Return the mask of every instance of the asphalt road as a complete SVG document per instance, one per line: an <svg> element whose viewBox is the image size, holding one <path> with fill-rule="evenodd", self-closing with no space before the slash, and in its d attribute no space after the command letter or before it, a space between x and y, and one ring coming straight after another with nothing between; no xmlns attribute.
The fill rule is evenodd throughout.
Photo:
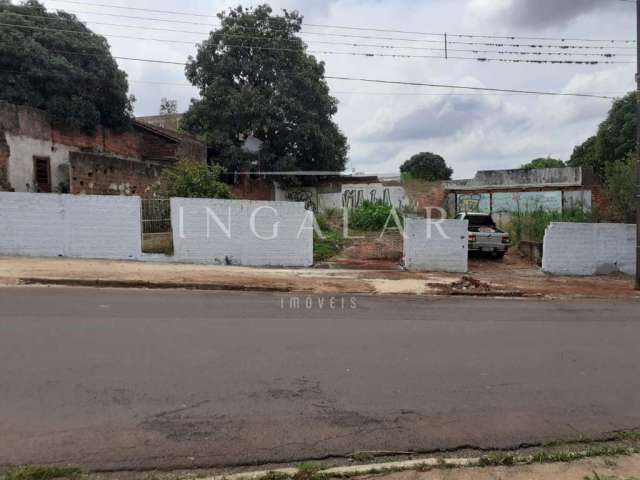
<svg viewBox="0 0 640 480"><path fill-rule="evenodd" d="M566 437L597 436L619 429L640 427L640 303L631 301L540 301L446 298L356 298L354 310L350 299L320 305L317 298L312 308L291 309L279 295L200 292L42 288L0 289L0 464L68 462L101 469L218 466L301 460L362 451L427 451L467 446L481 448L508 447Z"/></svg>

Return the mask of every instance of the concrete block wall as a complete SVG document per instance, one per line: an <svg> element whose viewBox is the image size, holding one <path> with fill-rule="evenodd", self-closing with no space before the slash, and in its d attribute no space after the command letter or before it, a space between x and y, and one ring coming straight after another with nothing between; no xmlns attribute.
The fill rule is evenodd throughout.
<svg viewBox="0 0 640 480"><path fill-rule="evenodd" d="M0 192L0 255L35 256L56 257L60 256L69 257L127 260L141 258L141 205L139 197L93 196L80 196L49 194L15 193Z"/></svg>
<svg viewBox="0 0 640 480"><path fill-rule="evenodd" d="M602 275L619 272L631 275L635 275L636 257L636 225L613 224L556 223L552 223L546 230L544 241L542 268L544 272L553 274L581 276Z"/></svg>
<svg viewBox="0 0 640 480"><path fill-rule="evenodd" d="M303 202L262 202L206 199L189 199L171 198L171 204L175 260L180 262L228 265L298 267L306 267L313 265L313 212L306 210Z"/></svg>
<svg viewBox="0 0 640 480"><path fill-rule="evenodd" d="M468 272L468 221L450 220L434 220L412 217L407 217L405 223L404 258L405 267L410 271L451 272Z"/></svg>

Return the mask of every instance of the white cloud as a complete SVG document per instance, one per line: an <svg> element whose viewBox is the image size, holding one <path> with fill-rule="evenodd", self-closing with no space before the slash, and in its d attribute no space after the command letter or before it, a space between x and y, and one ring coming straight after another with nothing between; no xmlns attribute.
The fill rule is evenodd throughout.
<svg viewBox="0 0 640 480"><path fill-rule="evenodd" d="M593 133L611 105L607 101L565 97L501 96L407 96L408 93L443 93L449 90L395 85L382 85L330 80L329 85L341 101L336 119L351 141L351 164L360 171L391 172L412 155L424 150L442 154L453 167L457 178L471 176L479 169L505 168L517 166L537 156L552 155L567 159L574 146ZM275 0L270 2L274 8L298 9L310 23L372 27L436 33L520 34L531 36L617 38L634 38L633 3L601 0L403 0ZM633 66L602 65L598 66L505 64L455 60L351 57L339 55L320 55L326 61L327 75L462 85L477 85L528 90L622 93L633 87ZM80 19L134 25L134 29L88 24L99 33L128 35L198 42L206 38L207 26L179 25L162 22L110 19L81 14ZM182 61L195 52L194 46L109 38L114 55ZM136 114L156 114L162 97L175 98L184 110L196 92L190 87L131 82L131 90L138 98ZM264 3L260 0L132 0L124 3L132 7L197 12L214 14L227 7ZM131 80L186 84L183 69L177 66L121 61ZM375 51L390 54L389 49L360 48L351 46L321 45L317 41L340 41L377 44L398 43L383 39L342 39L335 37L307 36L311 49L347 51ZM94 11L201 22L207 18L133 12L86 6L76 8L63 4L70 10ZM438 36L333 30L313 28L307 30L438 41ZM145 30L145 26L204 32L192 34ZM441 44L412 42L406 44L420 48L440 48ZM442 54L437 51L405 50L409 54ZM362 95L366 93L403 93L399 96ZM450 48L469 50L471 46L451 43ZM52 0L44 0L48 6L63 7ZM617 53L634 54L633 50L619 49ZM469 52L458 52L460 56L474 56Z"/></svg>

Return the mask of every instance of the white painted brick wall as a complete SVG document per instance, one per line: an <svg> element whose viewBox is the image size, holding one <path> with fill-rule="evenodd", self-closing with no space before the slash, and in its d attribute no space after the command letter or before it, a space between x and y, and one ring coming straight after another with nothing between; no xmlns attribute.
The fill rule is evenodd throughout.
<svg viewBox="0 0 640 480"><path fill-rule="evenodd" d="M450 272L468 272L468 221L454 220L432 220L408 217L405 223L404 258L405 267L411 271Z"/></svg>
<svg viewBox="0 0 640 480"><path fill-rule="evenodd" d="M553 223L546 230L544 241L543 272L559 275L571 275L580 276L601 275L618 272L634 275L636 263L636 225L614 224Z"/></svg>
<svg viewBox="0 0 640 480"><path fill-rule="evenodd" d="M184 199L172 198L171 203L175 260L187 263L203 263L254 266L306 267L313 265L313 213L304 209L304 204L297 202L262 202L206 199ZM255 234L251 228L251 219L254 212ZM224 228L217 224L211 213L218 217ZM304 225L305 230L300 231Z"/></svg>
<svg viewBox="0 0 640 480"><path fill-rule="evenodd" d="M141 247L140 197L102 196L80 196L49 194L17 193L2 193L0 195L0 255L39 256L59 256L106 259L138 259L142 256Z"/></svg>

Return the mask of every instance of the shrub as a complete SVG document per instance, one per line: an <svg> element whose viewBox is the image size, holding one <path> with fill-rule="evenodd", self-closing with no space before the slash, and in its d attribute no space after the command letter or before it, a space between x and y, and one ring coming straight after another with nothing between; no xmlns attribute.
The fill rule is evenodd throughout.
<svg viewBox="0 0 640 480"><path fill-rule="evenodd" d="M321 227L323 231L324 239L319 236L314 234L314 261L325 261L339 254L342 249L344 242L344 240L338 231L330 230L326 230Z"/></svg>
<svg viewBox="0 0 640 480"><path fill-rule="evenodd" d="M12 189L11 185L9 182L6 168L4 167L0 167L0 191L11 191Z"/></svg>
<svg viewBox="0 0 640 480"><path fill-rule="evenodd" d="M636 213L636 201L635 197L636 189L636 174L635 176L636 162L633 155L629 155L626 159L627 160L609 163L606 167L606 175L607 195L610 220L614 222L635 223Z"/></svg>
<svg viewBox="0 0 640 480"><path fill-rule="evenodd" d="M369 231L375 231L384 229L393 209L393 208L381 202L374 202L364 201L361 207L353 210L350 214L350 227L356 230Z"/></svg>
<svg viewBox="0 0 640 480"><path fill-rule="evenodd" d="M207 198L230 199L231 195L227 185L220 181L221 167L217 166L210 167L204 163L191 161L181 161L176 165L163 171L161 175L160 183L157 190L161 195L169 198L173 197L184 198Z"/></svg>

